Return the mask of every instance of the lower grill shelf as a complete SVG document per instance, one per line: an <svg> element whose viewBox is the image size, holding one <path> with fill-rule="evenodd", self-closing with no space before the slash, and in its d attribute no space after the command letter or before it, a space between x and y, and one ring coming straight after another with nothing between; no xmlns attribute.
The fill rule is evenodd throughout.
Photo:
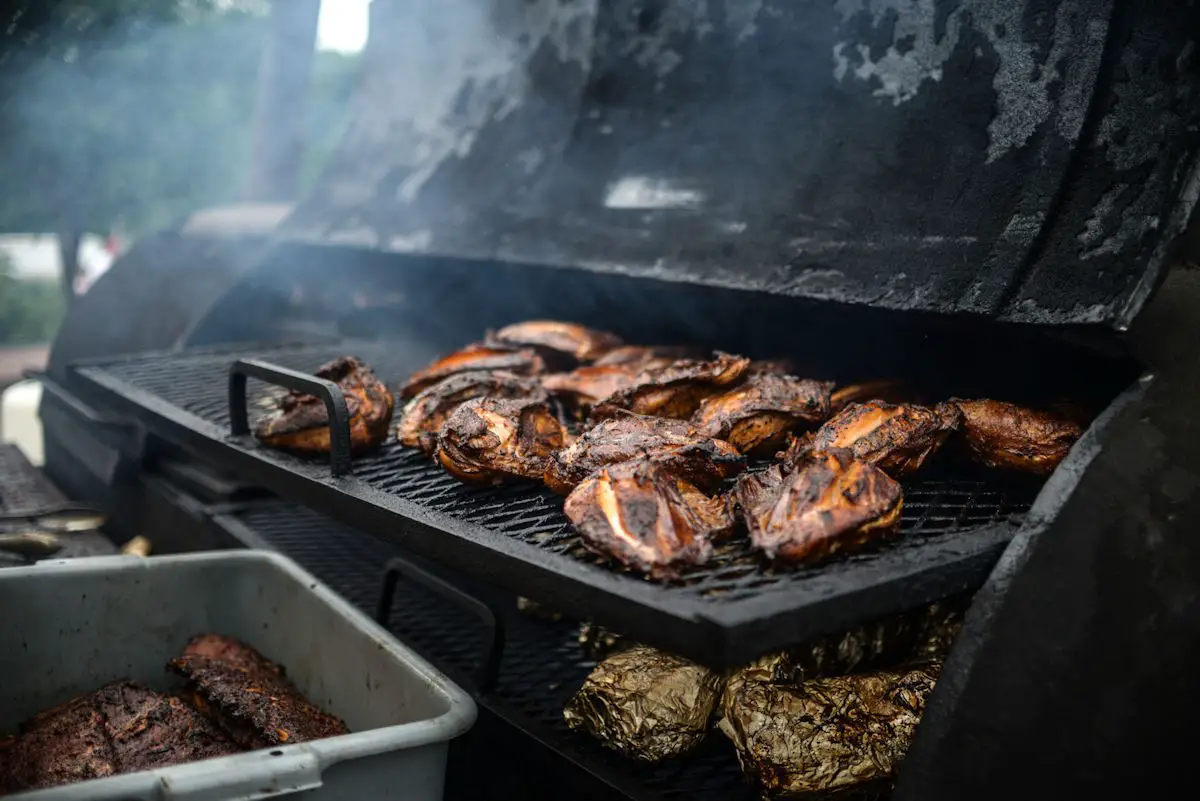
<svg viewBox="0 0 1200 801"><path fill-rule="evenodd" d="M734 538L707 562L670 585L643 580L595 557L586 550L561 511L562 499L540 486L466 488L423 455L391 441L375 453L354 459L352 476L331 477L328 463L306 461L260 446L251 436L230 436L230 368L238 359L252 359L309 374L329 359L348 353L364 358L391 387L419 366L402 344L345 342L329 345L140 355L76 368L76 375L104 407L134 416L154 432L287 499L467 574L471 574L715 668L735 667L773 649L840 630L980 586L1037 495L1041 482L1005 481L984 473L966 474L950 463L906 482L901 540L874 552L856 554L814 567L778 570L764 563L743 538ZM252 379L246 396L252 412L269 409L282 390Z"/></svg>
<svg viewBox="0 0 1200 801"><path fill-rule="evenodd" d="M497 679L491 691L477 695L479 703L631 799L694 799L698 801L750 801L756 797L742 779L732 747L715 731L697 752L673 765L643 766L609 752L585 736L568 730L562 718L562 707L596 663L580 653L576 624L538 619L517 611L515 595L467 581L465 588L504 616L507 638ZM399 552L395 547L298 506L281 502L269 502L216 518L216 522L246 546L271 548L287 555L367 614L375 614L385 563ZM391 609L391 631L463 686L471 687L474 672L485 646L485 631L475 618L432 593L401 580Z"/></svg>

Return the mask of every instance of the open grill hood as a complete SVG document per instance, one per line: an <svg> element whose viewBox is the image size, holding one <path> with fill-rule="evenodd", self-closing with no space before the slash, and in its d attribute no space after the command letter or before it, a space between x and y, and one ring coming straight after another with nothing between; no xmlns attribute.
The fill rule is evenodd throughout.
<svg viewBox="0 0 1200 801"><path fill-rule="evenodd" d="M890 308L972 313L1016 322L1127 324L1157 285L1172 241L1185 227L1196 198L1200 110L1200 5L1087 0L835 0L823 4L782 0L527 0L374 0L371 38L346 133L317 186L283 228L289 238L389 250L616 272Z"/></svg>

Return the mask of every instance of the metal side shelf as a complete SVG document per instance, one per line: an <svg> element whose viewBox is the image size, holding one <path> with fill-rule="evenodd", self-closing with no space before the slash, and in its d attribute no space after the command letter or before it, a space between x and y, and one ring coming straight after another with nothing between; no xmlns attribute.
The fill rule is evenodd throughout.
<svg viewBox="0 0 1200 801"><path fill-rule="evenodd" d="M644 766L607 751L585 736L569 731L562 719L562 707L596 663L581 652L577 639L578 623L543 620L517 611L515 595L455 576L452 582L497 612L505 631L505 642L494 678L487 689L479 688L479 664L488 648L488 631L474 615L414 582L399 580L388 616L391 632L465 687L471 688L482 706L611 787L620 796L641 800L750 801L756 796L743 781L731 746L715 731L697 753L670 765ZM285 554L365 612L376 613L386 563L401 552L396 547L288 502L261 502L215 517L214 522L246 547L273 549ZM412 560L431 573L441 572L422 561Z"/></svg>
<svg viewBox="0 0 1200 801"><path fill-rule="evenodd" d="M334 477L329 463L306 461L260 446L251 436L231 434L231 408L244 390L250 419L270 408L282 389L230 374L238 360L256 360L259 376L274 371L261 363L309 374L330 358L353 353L371 365L392 386L417 367L402 347L382 343L346 342L336 345L278 347L269 349L148 354L75 367L80 386L98 406L135 417L154 432L284 497L447 566L717 668L736 666L772 649L850 627L980 586L1037 494L1039 483L998 483L995 477L933 472L906 483L902 541L875 552L859 554L813 568L775 570L766 565L742 537L720 547L713 559L670 584L655 583L616 568L587 551L561 512L562 498L535 484L478 489L462 485L421 454L389 441L377 453L341 462L349 473ZM313 379L294 375L291 382Z"/></svg>

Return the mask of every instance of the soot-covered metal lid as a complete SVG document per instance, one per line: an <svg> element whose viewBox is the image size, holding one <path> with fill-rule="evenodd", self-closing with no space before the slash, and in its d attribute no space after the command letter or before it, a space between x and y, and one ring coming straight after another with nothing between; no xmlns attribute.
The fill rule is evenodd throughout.
<svg viewBox="0 0 1200 801"><path fill-rule="evenodd" d="M1186 226L1200 186L1195 158L1200 148L1200 5L1084 0L832 0L818 3L789 0L374 0L372 31L348 128L316 188L284 225L286 235L312 241L634 274L890 308L971 313L1027 323L1128 323L1158 282L1171 242Z"/></svg>

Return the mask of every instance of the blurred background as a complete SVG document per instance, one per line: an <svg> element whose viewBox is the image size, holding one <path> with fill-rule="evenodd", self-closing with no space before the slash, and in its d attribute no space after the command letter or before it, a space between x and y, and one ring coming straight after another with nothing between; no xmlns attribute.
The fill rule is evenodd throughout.
<svg viewBox="0 0 1200 801"><path fill-rule="evenodd" d="M0 176L0 388L20 379L21 370L40 367L66 309L141 235L180 222L199 209L212 209L210 223L227 227L273 221L314 180L338 136L369 31L370 0L29 0L3 3L0 18Z"/></svg>

